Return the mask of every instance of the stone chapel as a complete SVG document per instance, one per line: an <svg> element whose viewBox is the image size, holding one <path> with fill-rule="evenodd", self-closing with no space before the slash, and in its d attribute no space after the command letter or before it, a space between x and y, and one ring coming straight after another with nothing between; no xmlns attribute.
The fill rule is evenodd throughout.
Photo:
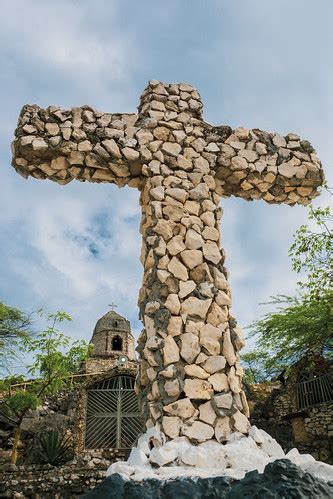
<svg viewBox="0 0 333 499"><path fill-rule="evenodd" d="M131 331L130 322L115 311L111 310L101 317L96 323L90 343L93 346L93 350L85 365L84 369L87 374L94 373L104 372L117 366L130 366L133 362L137 363L135 352L135 341Z"/></svg>
<svg viewBox="0 0 333 499"><path fill-rule="evenodd" d="M111 309L97 321L90 343L92 347L92 352L82 368L85 376L84 388L81 392L82 407L84 434L83 449L127 449L131 448L142 429L142 423L139 411L137 396L134 390L135 379L138 368L138 363L135 352L135 341L131 331L130 322L125 318Z"/></svg>

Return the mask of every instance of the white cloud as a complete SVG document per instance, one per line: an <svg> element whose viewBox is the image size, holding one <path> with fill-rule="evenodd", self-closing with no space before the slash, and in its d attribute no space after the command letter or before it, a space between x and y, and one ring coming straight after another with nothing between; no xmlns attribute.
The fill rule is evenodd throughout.
<svg viewBox="0 0 333 499"><path fill-rule="evenodd" d="M73 1L11 0L2 4L2 19L0 33L0 52L4 90L2 94L0 125L2 145L1 154L0 213L2 257L0 264L0 296L12 304L29 310L41 306L48 310L60 308L71 312L75 321L66 328L73 336L89 338L97 318L107 311L107 304L114 300L119 306L118 311L131 319L133 330L140 331L136 301L141 278L138 192L128 189L118 190L112 186L73 183L64 187L32 180L22 181L9 166L9 144L18 111L22 104L34 100L42 104L81 105L84 101L110 111L133 111L147 79L159 75L170 81L186 80L197 84L205 100L207 118L216 123L228 121L234 125L256 126L281 131L298 130L317 147L329 177L333 184L333 157L330 144L332 132L332 92L333 70L330 64L330 16L316 5L304 8L299 0L292 4L281 0L273 6L256 0L241 3L211 2L210 9L203 8L201 0L181 3L176 0L160 8L152 0L139 2ZM266 205L262 202L246 203L239 199L221 200L225 211L221 223L223 244L227 251L226 265L230 272L235 316L244 327L263 311L257 304L277 292L292 293L298 276L291 272L287 251L294 231L306 218L306 209ZM103 238L96 228L100 215L111 238ZM89 250L90 242L100 251L96 259ZM330 10L333 3L323 2Z"/></svg>
<svg viewBox="0 0 333 499"><path fill-rule="evenodd" d="M125 39L115 26L112 4L108 6L107 13L110 30L108 36L104 37L95 29L91 29L89 8L81 2L58 1L54 3L47 2L40 0L13 0L2 5L2 14L6 20L2 25L0 39L7 49L33 68L43 67L43 71L59 71L63 72L62 78L77 78L80 83L88 77L90 81L95 78L98 85L102 75L108 74L117 79L126 77L126 61L131 44L129 37Z"/></svg>

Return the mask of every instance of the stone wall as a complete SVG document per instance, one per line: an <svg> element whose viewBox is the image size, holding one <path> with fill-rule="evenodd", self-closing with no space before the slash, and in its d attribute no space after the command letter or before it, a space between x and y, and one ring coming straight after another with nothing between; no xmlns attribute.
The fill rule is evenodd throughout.
<svg viewBox="0 0 333 499"><path fill-rule="evenodd" d="M85 452L77 459L65 466L55 467L48 465L32 465L18 466L8 465L6 469L0 470L0 499L9 498L52 499L68 499L81 497L81 495L96 487L105 477L106 470L113 462L122 460L127 458L128 452L117 450L103 450Z"/></svg>
<svg viewBox="0 0 333 499"><path fill-rule="evenodd" d="M251 419L251 423L266 430L270 434L281 444L286 452L295 447L301 452L313 454L312 455L318 460L333 464L333 402L322 403L302 411L297 410L294 394L295 386L291 383L286 386L279 386L275 383L270 385L265 384L263 388L258 385L251 387L252 391L252 395L250 403L252 410ZM261 396L264 392L265 396Z"/></svg>
<svg viewBox="0 0 333 499"><path fill-rule="evenodd" d="M322 404L316 407L308 408L308 414L305 418L305 425L307 433L314 439L319 437L328 438L326 437L333 438L333 402L329 402L331 403Z"/></svg>

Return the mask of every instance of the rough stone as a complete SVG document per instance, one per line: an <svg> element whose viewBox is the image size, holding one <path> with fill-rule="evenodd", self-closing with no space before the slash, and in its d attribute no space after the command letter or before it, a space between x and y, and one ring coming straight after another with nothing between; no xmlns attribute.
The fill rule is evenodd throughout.
<svg viewBox="0 0 333 499"><path fill-rule="evenodd" d="M192 229L188 229L186 233L185 242L187 248L190 249L198 249L202 247L204 243L202 236L196 231Z"/></svg>
<svg viewBox="0 0 333 499"><path fill-rule="evenodd" d="M182 299L189 295L196 287L196 283L194 281L190 280L185 282L184 281L180 281L179 286L179 297Z"/></svg>
<svg viewBox="0 0 333 499"><path fill-rule="evenodd" d="M107 139L102 142L102 143L105 148L112 157L119 159L122 157L120 150L115 140L113 139Z"/></svg>
<svg viewBox="0 0 333 499"><path fill-rule="evenodd" d="M209 324L205 324L200 331L200 343L211 355L216 356L220 354L221 348L221 343L222 333L220 329Z"/></svg>
<svg viewBox="0 0 333 499"><path fill-rule="evenodd" d="M177 336L181 334L183 329L183 322L180 316L171 316L169 320L169 322L167 330L168 334L172 336Z"/></svg>
<svg viewBox="0 0 333 499"><path fill-rule="evenodd" d="M206 260L215 264L218 264L222 258L221 253L216 243L212 241L208 241L204 244L203 249L203 253Z"/></svg>
<svg viewBox="0 0 333 499"><path fill-rule="evenodd" d="M167 365L179 361L179 349L175 341L172 336L167 336L164 341L163 355L164 357L164 365Z"/></svg>
<svg viewBox="0 0 333 499"><path fill-rule="evenodd" d="M230 366L234 365L236 361L236 357L232 343L230 337L230 332L228 328L225 332L224 330L223 339L223 345L222 352L227 361Z"/></svg>
<svg viewBox="0 0 333 499"><path fill-rule="evenodd" d="M211 401L208 401L207 403L201 404L199 409L200 413L199 418L204 422L213 426L216 420L216 414L212 406Z"/></svg>
<svg viewBox="0 0 333 499"><path fill-rule="evenodd" d="M226 364L226 360L224 356L217 355L208 357L206 361L204 362L202 366L208 373L213 374L224 369L224 368Z"/></svg>
<svg viewBox="0 0 333 499"><path fill-rule="evenodd" d="M182 431L184 435L188 437L192 440L199 442L203 442L208 440L212 438L214 434L214 429L209 425L205 423L199 421L195 421L195 422L191 424L184 427Z"/></svg>
<svg viewBox="0 0 333 499"><path fill-rule="evenodd" d="M177 294L169 294L165 302L165 306L172 314L176 315L179 313L180 309L180 302Z"/></svg>
<svg viewBox="0 0 333 499"><path fill-rule="evenodd" d="M199 250L184 250L186 251L182 251L181 256L182 261L183 261L187 268L192 269L197 266L201 264L203 261L203 256L201 251Z"/></svg>
<svg viewBox="0 0 333 499"><path fill-rule="evenodd" d="M220 392L227 391L229 388L229 384L227 375L224 373L215 373L208 378L208 380L212 385L215 391Z"/></svg>
<svg viewBox="0 0 333 499"><path fill-rule="evenodd" d="M249 422L246 416L239 411L237 411L237 412L233 414L231 418L232 420L233 428L237 431L244 434L248 433L250 426Z"/></svg>
<svg viewBox="0 0 333 499"><path fill-rule="evenodd" d="M186 247L183 241L183 237L180 235L176 235L178 236L175 236L168 242L167 247L168 252L173 256L174 256L180 253L184 250L186 249Z"/></svg>
<svg viewBox="0 0 333 499"><path fill-rule="evenodd" d="M219 417L216 422L215 427L215 436L217 441L220 442L226 442L229 438L231 431L230 422L230 418L227 416L223 417Z"/></svg>
<svg viewBox="0 0 333 499"><path fill-rule="evenodd" d="M226 308L225 307L221 307L215 302L213 302L211 308L207 317L207 321L214 326L218 327L219 326L227 323L228 317L228 312Z"/></svg>
<svg viewBox="0 0 333 499"><path fill-rule="evenodd" d="M219 234L218 230L213 227L210 227L206 226L203 231L202 234L202 235L206 240L219 241Z"/></svg>
<svg viewBox="0 0 333 499"><path fill-rule="evenodd" d="M166 444L163 446L158 448L156 447L153 448L150 454L150 461L160 466L163 466L174 461L177 457L177 450L172 447Z"/></svg>
<svg viewBox="0 0 333 499"><path fill-rule="evenodd" d="M216 405L217 409L218 408L230 409L232 405L233 401L233 398L231 394L229 393L225 394L219 395L214 396L214 401Z"/></svg>
<svg viewBox="0 0 333 499"><path fill-rule="evenodd" d="M130 161L134 161L138 159L139 157L139 152L134 149L130 147L125 147L122 149L122 153L127 160Z"/></svg>
<svg viewBox="0 0 333 499"><path fill-rule="evenodd" d="M203 319L206 317L209 308L211 304L212 299L201 300L195 297L189 297L182 303L181 307L181 311L184 316L197 316Z"/></svg>
<svg viewBox="0 0 333 499"><path fill-rule="evenodd" d="M164 387L165 390L167 394L171 397L177 396L180 392L179 385L179 383L177 379L173 379L175 380L170 380L165 382Z"/></svg>
<svg viewBox="0 0 333 499"><path fill-rule="evenodd" d="M228 382L230 386L230 388L232 392L237 394L241 392L241 386L240 377L237 375L234 367L231 367L228 374Z"/></svg>
<svg viewBox="0 0 333 499"><path fill-rule="evenodd" d="M180 418L176 416L175 417L169 416L164 416L162 419L162 423L163 429L166 435L173 439L179 436L180 430Z"/></svg>
<svg viewBox="0 0 333 499"><path fill-rule="evenodd" d="M187 365L184 367L185 373L188 376L195 377L193 378L205 379L209 378L210 375L201 367L196 364L189 364L191 365Z"/></svg>
<svg viewBox="0 0 333 499"><path fill-rule="evenodd" d="M164 142L162 146L162 152L172 156L177 157L181 152L181 146L177 143L173 142Z"/></svg>
<svg viewBox="0 0 333 499"><path fill-rule="evenodd" d="M164 412L165 412L172 415L173 416L177 416L183 418L181 419L186 419L190 418L195 414L196 410L189 398L183 398L185 399L180 399L175 402L168 405L164 406Z"/></svg>
<svg viewBox="0 0 333 499"><path fill-rule="evenodd" d="M183 333L180 338L181 342L181 347L180 352L181 356L184 360L190 364L192 363L200 352L200 347L199 340L198 336L192 333Z"/></svg>
<svg viewBox="0 0 333 499"><path fill-rule="evenodd" d="M176 278L185 281L189 280L188 279L188 273L186 267L181 263L177 257L173 257L168 265L168 269Z"/></svg>
<svg viewBox="0 0 333 499"><path fill-rule="evenodd" d="M213 395L213 391L212 387L210 383L204 380L196 379L185 379L184 387L184 391L186 396L191 399L207 400L211 399L212 395Z"/></svg>

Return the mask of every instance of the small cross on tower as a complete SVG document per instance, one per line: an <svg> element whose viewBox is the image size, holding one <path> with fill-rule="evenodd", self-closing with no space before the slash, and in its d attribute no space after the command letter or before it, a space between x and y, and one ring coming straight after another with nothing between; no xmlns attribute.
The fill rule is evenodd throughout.
<svg viewBox="0 0 333 499"><path fill-rule="evenodd" d="M111 307L111 311L114 311L115 308L117 308L117 305L113 302L107 306Z"/></svg>

